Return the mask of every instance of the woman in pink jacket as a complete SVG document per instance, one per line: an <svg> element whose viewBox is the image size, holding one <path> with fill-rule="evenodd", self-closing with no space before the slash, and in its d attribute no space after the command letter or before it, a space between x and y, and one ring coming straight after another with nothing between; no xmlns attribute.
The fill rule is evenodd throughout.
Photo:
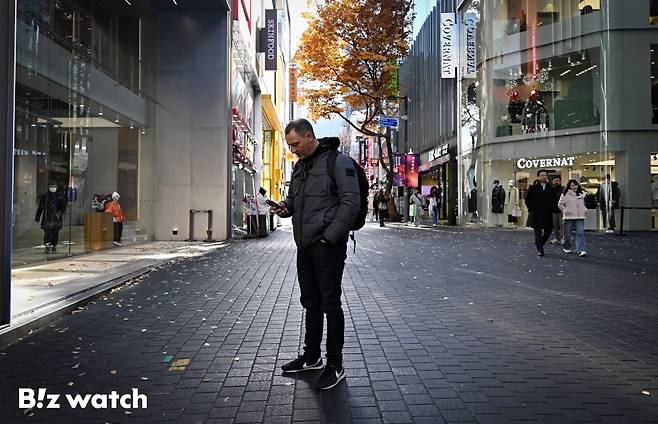
<svg viewBox="0 0 658 424"><path fill-rule="evenodd" d="M576 248L575 252L578 252L580 257L587 257L587 246L584 234L585 215L587 210L585 206L585 195L578 181L571 179L568 183L564 191L559 200L558 205L563 214L564 226L564 240L563 249L565 253L572 253L571 244L573 231L576 235Z"/></svg>

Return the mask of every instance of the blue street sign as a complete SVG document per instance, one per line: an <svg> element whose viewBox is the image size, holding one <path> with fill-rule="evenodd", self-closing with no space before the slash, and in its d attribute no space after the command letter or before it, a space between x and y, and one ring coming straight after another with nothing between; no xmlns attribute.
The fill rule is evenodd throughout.
<svg viewBox="0 0 658 424"><path fill-rule="evenodd" d="M380 116L379 118L379 122L380 126L386 127L397 128L398 126L398 120L395 118Z"/></svg>

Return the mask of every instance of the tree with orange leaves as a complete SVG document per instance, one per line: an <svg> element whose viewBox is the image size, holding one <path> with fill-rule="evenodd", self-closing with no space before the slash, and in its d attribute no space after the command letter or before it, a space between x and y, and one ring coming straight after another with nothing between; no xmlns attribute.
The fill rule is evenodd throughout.
<svg viewBox="0 0 658 424"><path fill-rule="evenodd" d="M390 195L393 179L392 151L390 133L382 133L376 121L377 116L391 114L399 103L397 77L399 61L406 56L413 19L412 0L317 0L315 4L317 14L313 15L306 14L309 24L303 35L295 57L300 71L300 75L307 83L301 94L302 102L308 106L310 117L314 119L340 116L358 131L366 135L377 137L380 147L384 141L388 159L386 164L381 154L380 161L387 174L386 194ZM345 114L345 104L363 114L363 119L354 124ZM395 206L390 202L392 216L397 216Z"/></svg>

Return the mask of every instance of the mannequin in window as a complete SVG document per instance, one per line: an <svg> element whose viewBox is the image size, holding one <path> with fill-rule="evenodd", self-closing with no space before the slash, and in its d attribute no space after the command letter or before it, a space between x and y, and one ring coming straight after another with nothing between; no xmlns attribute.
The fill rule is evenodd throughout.
<svg viewBox="0 0 658 424"><path fill-rule="evenodd" d="M499 182L499 180L493 180L494 187L492 191L492 195L491 199L492 205L492 213L494 218L494 222L497 227L503 227L503 216L505 200L505 191L503 187Z"/></svg>
<svg viewBox="0 0 658 424"><path fill-rule="evenodd" d="M58 189L56 182L50 182L47 193L41 196L35 218L36 222L41 222L40 226L44 233L44 240L45 252L47 254L56 252L57 248L59 231L62 229L62 218L66 208L66 199Z"/></svg>
<svg viewBox="0 0 658 424"><path fill-rule="evenodd" d="M475 181L473 181L473 187L469 194L468 199L468 211L471 215L471 223L477 223L479 219L477 209L477 185Z"/></svg>
<svg viewBox="0 0 658 424"><path fill-rule="evenodd" d="M525 106L525 102L520 96L519 92L516 90L510 90L509 93L508 111L510 118L510 122L514 124L522 122L522 116L523 110Z"/></svg>
<svg viewBox="0 0 658 424"><path fill-rule="evenodd" d="M116 246L122 246L121 241L123 228L123 224L125 217L120 204L119 203L120 196L116 191L111 195L112 201L107 204L104 212L112 215L113 219L114 227L114 231L113 244Z"/></svg>
<svg viewBox="0 0 658 424"><path fill-rule="evenodd" d="M508 223L510 223L512 228L516 228L517 226L518 219L521 215L521 211L519 201L519 191L515 184L514 180L509 180L507 193L505 205L507 210L508 218Z"/></svg>
<svg viewBox="0 0 658 424"><path fill-rule="evenodd" d="M544 104L543 97L538 89L534 88L530 93L530 95L523 112L523 128L525 133L535 133L547 130L549 129L548 112Z"/></svg>

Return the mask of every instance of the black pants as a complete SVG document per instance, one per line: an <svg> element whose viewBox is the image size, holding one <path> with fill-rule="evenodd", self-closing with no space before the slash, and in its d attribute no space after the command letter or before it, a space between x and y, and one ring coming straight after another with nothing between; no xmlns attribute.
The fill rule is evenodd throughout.
<svg viewBox="0 0 658 424"><path fill-rule="evenodd" d="M616 227L615 210L613 209L610 210L610 214L608 216L608 210L604 208L601 210L603 222L603 225L604 229L615 230Z"/></svg>
<svg viewBox="0 0 658 424"><path fill-rule="evenodd" d="M48 245L57 246L58 242L59 231L61 231L57 228L46 228L42 231L44 231L44 245Z"/></svg>
<svg viewBox="0 0 658 424"><path fill-rule="evenodd" d="M536 247L538 251L543 251L543 247L547 242L552 232L552 228L548 227L549 228L534 228L535 240Z"/></svg>
<svg viewBox="0 0 658 424"><path fill-rule="evenodd" d="M373 210L373 217L375 220L379 220L379 211L378 207L374 207Z"/></svg>
<svg viewBox="0 0 658 424"><path fill-rule="evenodd" d="M122 237L123 226L123 222L114 222L114 236L113 241L116 242L120 242Z"/></svg>
<svg viewBox="0 0 658 424"><path fill-rule="evenodd" d="M347 244L342 243L333 246L319 242L308 248L298 249L297 256L297 269L301 292L301 303L306 311L304 356L310 360L319 358L321 354L321 343L323 335L324 314L327 316L327 324L326 355L328 363L342 364L342 353L344 342L344 317L341 301L341 282L346 258Z"/></svg>

